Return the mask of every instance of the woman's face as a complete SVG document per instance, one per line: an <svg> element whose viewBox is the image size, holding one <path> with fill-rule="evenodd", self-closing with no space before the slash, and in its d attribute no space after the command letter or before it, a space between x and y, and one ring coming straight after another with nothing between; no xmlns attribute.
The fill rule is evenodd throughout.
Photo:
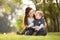
<svg viewBox="0 0 60 40"><path fill-rule="evenodd" d="M32 16L36 13L35 12L34 10L30 10L29 15L29 17L34 17Z"/></svg>

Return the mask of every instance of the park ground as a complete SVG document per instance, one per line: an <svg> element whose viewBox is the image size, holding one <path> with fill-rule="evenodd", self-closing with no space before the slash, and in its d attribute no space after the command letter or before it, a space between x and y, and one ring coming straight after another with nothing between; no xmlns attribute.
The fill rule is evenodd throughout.
<svg viewBox="0 0 60 40"><path fill-rule="evenodd" d="M19 35L12 33L4 34L0 34L0 40L60 40L60 32L50 32L45 36L35 36L23 35Z"/></svg>

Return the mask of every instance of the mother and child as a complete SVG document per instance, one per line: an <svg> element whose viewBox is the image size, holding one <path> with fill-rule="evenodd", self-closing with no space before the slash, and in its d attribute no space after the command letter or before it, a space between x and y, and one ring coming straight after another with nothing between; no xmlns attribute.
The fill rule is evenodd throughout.
<svg viewBox="0 0 60 40"><path fill-rule="evenodd" d="M42 29L46 26L45 18L44 20L44 15L42 11L37 11L35 12L32 8L28 7L25 9L25 12L24 23L25 27L24 30L21 32L16 32L19 34L32 35L41 35L45 36L47 34L46 30Z"/></svg>

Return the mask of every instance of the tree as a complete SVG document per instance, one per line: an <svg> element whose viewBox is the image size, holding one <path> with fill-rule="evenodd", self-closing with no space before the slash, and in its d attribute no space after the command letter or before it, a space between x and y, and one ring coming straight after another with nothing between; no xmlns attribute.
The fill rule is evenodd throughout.
<svg viewBox="0 0 60 40"><path fill-rule="evenodd" d="M56 0L57 10L58 10L57 14L59 14L60 10L59 3L58 5L58 0ZM60 20L59 22L59 16L58 15L57 20L58 32L59 30L59 24Z"/></svg>
<svg viewBox="0 0 60 40"><path fill-rule="evenodd" d="M46 27L48 27L48 31L55 31L53 32L59 31L59 21L60 17L59 16L59 12L60 10L59 5L57 1L57 0L56 1L56 3L53 3L53 0L47 0L47 3L46 0L42 0L42 2L41 4L41 0L40 1L38 0L33 0L34 4L35 3L37 10L42 10L44 13L45 18L48 26ZM50 19L50 23L48 22ZM37 4L39 5L36 5ZM58 11L58 12L57 13L57 11Z"/></svg>
<svg viewBox="0 0 60 40"><path fill-rule="evenodd" d="M13 16L13 13L14 15L17 15L15 14L15 9L16 9L17 4L19 3L20 4L21 0L11 0L11 1L8 1L8 0L2 0L2 1L0 1L0 7L3 7L5 9L5 12L2 12L3 17L0 16L0 23L1 25L0 26L2 27L0 28L0 32L4 33L3 32L10 32L10 31L15 31L15 27L14 26L13 27L11 26L11 22L9 21L12 20L14 16ZM11 19L9 20L8 17L9 17L9 15L11 15ZM15 5L15 3L18 3ZM13 2L10 2L13 1ZM14 2L14 1L16 1ZM9 14L10 13L10 14Z"/></svg>

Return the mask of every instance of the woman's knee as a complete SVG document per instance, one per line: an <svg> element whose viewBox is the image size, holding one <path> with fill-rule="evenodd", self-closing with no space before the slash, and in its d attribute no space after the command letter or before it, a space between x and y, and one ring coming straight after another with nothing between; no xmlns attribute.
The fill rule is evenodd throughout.
<svg viewBox="0 0 60 40"><path fill-rule="evenodd" d="M33 30L29 30L26 32L27 35L31 35L35 32Z"/></svg>

